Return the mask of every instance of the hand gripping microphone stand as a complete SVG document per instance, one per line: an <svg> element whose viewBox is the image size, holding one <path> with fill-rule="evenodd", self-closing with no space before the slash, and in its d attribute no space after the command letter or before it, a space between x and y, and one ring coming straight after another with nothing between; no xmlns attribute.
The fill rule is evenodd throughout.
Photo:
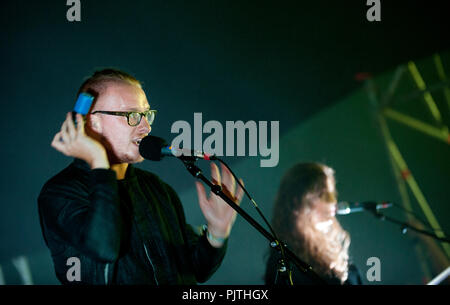
<svg viewBox="0 0 450 305"><path fill-rule="evenodd" d="M195 164L196 158L189 157L191 158L179 158L184 164L191 175L207 184L213 193L221 198L235 210L240 215L264 236L268 239L272 248L279 251L281 259L278 262L277 275L275 284L284 284L293 285L291 277L291 271L289 267L288 259L297 266L299 270L303 272L307 276L316 281L317 283L326 284L326 282L315 273L309 265L302 261L283 243L277 239L272 229L272 234L267 231L238 205L223 192L220 185L215 185L204 176L201 170ZM229 168L224 162L217 158L213 158L220 161L229 169ZM231 173L234 175L230 169Z"/></svg>

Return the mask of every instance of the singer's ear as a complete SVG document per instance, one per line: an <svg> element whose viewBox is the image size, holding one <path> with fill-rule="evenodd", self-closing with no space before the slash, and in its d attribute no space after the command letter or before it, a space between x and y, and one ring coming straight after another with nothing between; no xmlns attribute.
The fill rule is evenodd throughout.
<svg viewBox="0 0 450 305"><path fill-rule="evenodd" d="M92 115L89 115L89 120L88 118L87 123L90 129L99 134L103 133L102 132L102 125L100 119L100 117L94 114L95 115L90 114Z"/></svg>

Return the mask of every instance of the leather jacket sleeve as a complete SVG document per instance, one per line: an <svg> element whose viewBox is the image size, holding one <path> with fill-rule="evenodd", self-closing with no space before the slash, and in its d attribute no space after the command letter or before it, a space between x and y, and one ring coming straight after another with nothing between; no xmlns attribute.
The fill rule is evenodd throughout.
<svg viewBox="0 0 450 305"><path fill-rule="evenodd" d="M188 242L190 256L193 266L196 279L199 283L206 282L211 277L221 264L225 255L228 243L228 238L222 247L218 248L211 246L207 239L205 234L199 234L195 232L191 225L187 224L185 218L181 202L175 192L170 186L166 185L166 188L173 203L178 206L177 209L179 221L182 223L182 232Z"/></svg>
<svg viewBox="0 0 450 305"><path fill-rule="evenodd" d="M52 236L45 236L47 245L49 237L53 239L63 239L69 242L81 252L101 261L112 262L118 258L123 225L120 215L116 176L113 170L105 169L95 169L89 171L85 179L84 183L71 179L72 172L68 172L64 175L58 176L46 183L41 192L38 199L40 217L42 225L48 228L47 232L51 232Z"/></svg>

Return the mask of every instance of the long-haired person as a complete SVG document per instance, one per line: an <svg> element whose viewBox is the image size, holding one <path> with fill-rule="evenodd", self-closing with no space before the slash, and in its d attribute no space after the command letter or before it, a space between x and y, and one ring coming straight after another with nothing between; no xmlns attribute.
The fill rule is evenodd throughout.
<svg viewBox="0 0 450 305"><path fill-rule="evenodd" d="M333 169L325 165L317 163L299 163L290 168L284 175L274 204L272 220L272 225L279 239L287 244L289 248L303 261L310 265L315 273L327 283L332 284L361 284L361 279L358 271L355 266L349 263L349 254L350 236L348 232L344 230L335 216L337 203L336 198L335 178ZM274 284L291 283L295 285L304 284L319 284L320 282L311 278L291 264L292 273L289 280L287 273L278 273L279 252L271 250L268 261L265 278L266 284Z"/></svg>

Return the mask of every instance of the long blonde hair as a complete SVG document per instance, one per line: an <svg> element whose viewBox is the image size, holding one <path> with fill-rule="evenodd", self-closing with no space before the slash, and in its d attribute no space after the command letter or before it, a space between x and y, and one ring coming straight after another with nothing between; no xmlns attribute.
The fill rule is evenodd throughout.
<svg viewBox="0 0 450 305"><path fill-rule="evenodd" d="M335 202L336 193L329 191L328 184L335 184L334 171L328 166L318 163L300 163L292 167L283 177L275 202L272 221L273 227L279 238L287 243L290 249L303 260L310 265L317 274L326 277L337 277L342 283L348 278L348 250L350 243L350 236L341 226L335 216L330 218L327 232L317 227L317 220L314 214L315 203L318 199L330 203Z"/></svg>

